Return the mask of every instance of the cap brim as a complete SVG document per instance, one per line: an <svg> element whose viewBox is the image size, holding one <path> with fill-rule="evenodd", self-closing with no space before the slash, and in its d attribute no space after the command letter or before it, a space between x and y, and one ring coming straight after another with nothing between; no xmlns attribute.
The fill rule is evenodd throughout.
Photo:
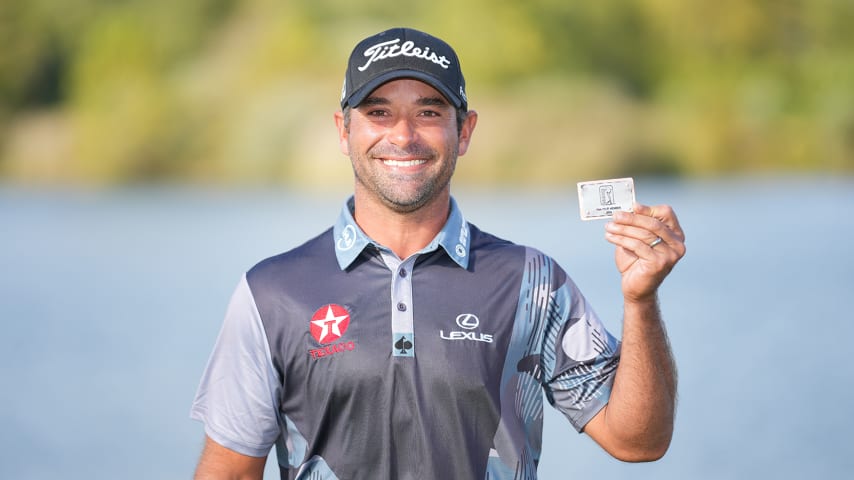
<svg viewBox="0 0 854 480"><path fill-rule="evenodd" d="M354 92L342 102L342 107L348 105L353 108L357 107L366 98L375 90L384 84L392 80L402 78L412 78L428 84L437 90L456 108L463 106L463 101L457 93L451 91L437 78L419 71L402 69L404 70L395 70L384 73L366 83L360 88Z"/></svg>

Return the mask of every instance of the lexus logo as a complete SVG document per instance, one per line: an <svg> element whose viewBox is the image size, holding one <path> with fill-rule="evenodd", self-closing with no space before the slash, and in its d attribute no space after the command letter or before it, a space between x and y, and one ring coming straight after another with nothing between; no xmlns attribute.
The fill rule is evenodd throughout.
<svg viewBox="0 0 854 480"><path fill-rule="evenodd" d="M466 314L461 314L456 317L456 324L461 328L469 330L477 328L479 324L479 320L477 316L473 314L468 313Z"/></svg>
<svg viewBox="0 0 854 480"><path fill-rule="evenodd" d="M493 343L493 334L476 333L472 330L479 327L479 319L475 314L469 313L465 313L456 316L456 323L460 328L469 331L452 331L446 332L440 329L439 334L443 340L454 341L468 341L481 342L489 344Z"/></svg>

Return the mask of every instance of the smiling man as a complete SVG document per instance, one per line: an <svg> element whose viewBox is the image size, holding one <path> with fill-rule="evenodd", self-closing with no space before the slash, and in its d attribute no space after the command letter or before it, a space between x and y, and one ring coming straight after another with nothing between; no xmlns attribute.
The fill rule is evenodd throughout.
<svg viewBox="0 0 854 480"><path fill-rule="evenodd" d="M268 453L274 444L282 479L535 479L542 435L543 395L580 432L585 432L614 457L627 461L651 461L664 455L672 435L676 388L675 370L657 303L657 288L685 252L684 235L671 208L636 205L634 213L618 212L606 227L606 239L616 245L615 261L621 274L625 311L622 343L608 332L570 278L552 259L537 250L494 237L466 221L449 188L458 157L467 153L478 118L469 107L457 54L442 40L412 29L397 28L360 41L350 56L339 111L335 115L341 151L350 157L355 178L354 191L333 227L294 250L262 261L247 272L238 284L190 413L205 424L206 442L195 478L261 478Z"/></svg>

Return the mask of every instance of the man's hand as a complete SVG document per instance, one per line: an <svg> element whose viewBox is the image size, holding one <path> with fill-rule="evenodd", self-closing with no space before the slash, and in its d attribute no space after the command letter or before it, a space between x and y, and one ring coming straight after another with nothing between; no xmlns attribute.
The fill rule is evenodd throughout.
<svg viewBox="0 0 854 480"><path fill-rule="evenodd" d="M685 254L685 235L672 208L666 205L651 207L639 204L635 204L633 213L619 211L614 213L613 221L606 225L606 239L617 246L615 254L616 265L622 276L622 291L627 302L642 302L654 300L658 287L676 264Z"/></svg>

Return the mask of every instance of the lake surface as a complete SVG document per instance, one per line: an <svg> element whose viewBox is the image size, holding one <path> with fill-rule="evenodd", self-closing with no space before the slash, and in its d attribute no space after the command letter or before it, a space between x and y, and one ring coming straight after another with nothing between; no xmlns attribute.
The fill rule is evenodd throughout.
<svg viewBox="0 0 854 480"><path fill-rule="evenodd" d="M190 479L203 439L202 425L187 419L190 404L232 290L243 272L259 260L298 245L332 224L348 192L211 191L187 188L142 188L96 192L35 190L0 186L0 379L0 479ZM639 202L668 203L675 207L687 234L688 253L661 288L662 307L680 372L680 399L674 442L664 460L650 464L624 464L612 459L553 410L547 408L540 478L654 479L843 478L854 472L854 371L851 342L854 337L854 178L806 178L669 181L635 179ZM574 185L563 190L499 192L460 188L455 194L468 220L490 232L544 250L569 271L613 333L620 334L621 301L612 248L603 238L603 222L580 222Z"/></svg>

